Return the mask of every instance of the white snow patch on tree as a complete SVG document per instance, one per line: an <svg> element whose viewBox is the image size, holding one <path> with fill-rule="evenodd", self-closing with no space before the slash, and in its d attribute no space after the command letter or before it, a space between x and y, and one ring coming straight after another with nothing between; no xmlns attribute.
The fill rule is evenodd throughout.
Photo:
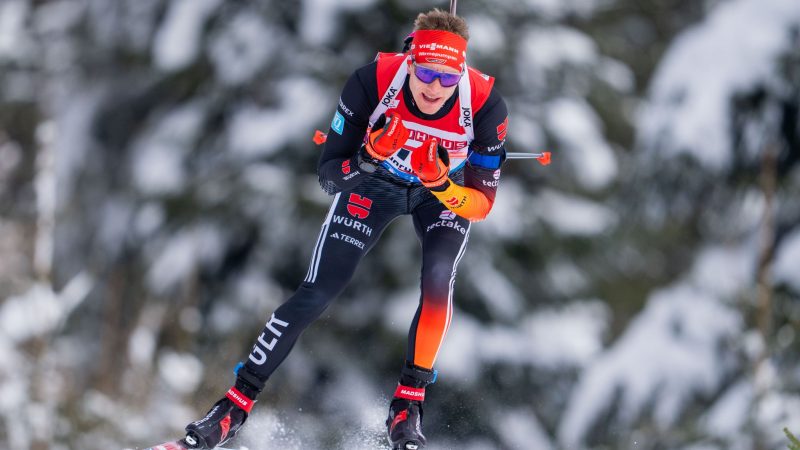
<svg viewBox="0 0 800 450"><path fill-rule="evenodd" d="M171 2L165 18L156 35L153 45L153 56L156 67L166 71L174 71L182 69L192 63L200 53L203 29L207 20L222 3L222 0L176 0Z"/></svg>
<svg viewBox="0 0 800 450"><path fill-rule="evenodd" d="M209 56L214 65L217 76L224 84L237 85L251 80L266 63L275 50L277 45L275 41L276 33L268 28L266 24L258 17L251 14L241 13L228 22L222 30L213 37L209 47Z"/></svg>
<svg viewBox="0 0 800 450"><path fill-rule="evenodd" d="M276 91L281 92L281 104L276 108L261 108L254 105L247 105L238 110L233 117L228 134L228 140L232 151L243 156L254 157L269 155L273 153L302 136L307 136L310 141L314 124L318 123L328 114L332 114L332 110L319 107L328 96L320 84L311 78L293 77L276 85Z"/></svg>
<svg viewBox="0 0 800 450"><path fill-rule="evenodd" d="M663 58L653 78L648 101L643 109L638 126L642 146L652 152L660 152L660 158L667 158L686 153L710 170L720 171L730 166L732 157L730 135L731 124L730 101L735 94L746 91L760 84L769 85L775 77L777 58L787 50L791 42L791 27L800 25L800 2L781 0L737 0L721 3L704 22L680 35Z"/></svg>
<svg viewBox="0 0 800 450"><path fill-rule="evenodd" d="M302 39L312 45L323 45L333 38L339 29L338 24L342 22L339 16L342 12L355 11L361 10L375 4L376 0L352 0L345 2L334 0L303 0L301 9L302 13L299 28Z"/></svg>
<svg viewBox="0 0 800 450"><path fill-rule="evenodd" d="M543 191L536 200L536 205L533 209L538 212L540 219L552 227L556 232L564 235L587 236L593 236L601 234L611 229L618 221L618 217L614 211L598 203L578 197L564 194L549 189Z"/></svg>
<svg viewBox="0 0 800 450"><path fill-rule="evenodd" d="M530 449L543 450L550 450L554 448L547 432L541 424L533 412L527 409L514 409L500 412L493 421L495 428L501 438L508 448L516 450L526 450Z"/></svg>
<svg viewBox="0 0 800 450"><path fill-rule="evenodd" d="M157 293L163 294L183 280L190 279L191 272L204 264L215 264L221 256L224 247L220 230L211 225L200 225L178 233L161 247L161 251L156 257L146 277L149 286Z"/></svg>
<svg viewBox="0 0 800 450"><path fill-rule="evenodd" d="M710 409L706 415L702 419L703 427L712 435L723 439L735 436L744 428L748 419L748 413L753 400L754 393L752 384L745 381L740 381L729 388L715 404Z"/></svg>
<svg viewBox="0 0 800 450"><path fill-rule="evenodd" d="M590 300L573 302L565 307L556 309L545 309L529 315L522 319L518 327L512 328L501 326L488 327L480 332L480 336L476 340L479 344L478 357L488 363L502 362L507 364L528 365L549 369L558 369L584 366L603 350L603 337L607 329L610 313L604 303L599 301Z"/></svg>
<svg viewBox="0 0 800 450"><path fill-rule="evenodd" d="M30 7L28 1L14 0L11 0L0 3L0 61L6 60L20 60L31 55L33 45L25 31L25 21L28 19Z"/></svg>
<svg viewBox="0 0 800 450"><path fill-rule="evenodd" d="M529 88L541 88L547 74L569 66L576 67L588 67L594 64L598 59L598 49L591 37L572 28L561 26L537 26L526 30L521 36L517 58L520 81Z"/></svg>
<svg viewBox="0 0 800 450"><path fill-rule="evenodd" d="M781 242L778 248L774 266L774 275L776 283L784 283L793 289L796 293L800 293L800 276L798 276L800 269L800 227L786 236Z"/></svg>
<svg viewBox="0 0 800 450"><path fill-rule="evenodd" d="M589 104L583 99L571 98L561 98L550 103L547 107L546 120L548 127L558 142L562 154L568 157L575 172L575 181L586 189L595 190L603 189L616 179L618 172L618 164L613 150L604 138L601 121Z"/></svg>
<svg viewBox="0 0 800 450"><path fill-rule="evenodd" d="M158 369L160 377L176 392L186 394L192 393L196 390L202 380L204 365L192 354L169 351L163 351L160 355L158 361Z"/></svg>
<svg viewBox="0 0 800 450"><path fill-rule="evenodd" d="M598 0L524 0L524 2L529 8L545 18L549 20L556 20L564 17L568 15L577 15L583 17L589 17L602 3Z"/></svg>
<svg viewBox="0 0 800 450"><path fill-rule="evenodd" d="M614 419L624 424L630 424L642 415L648 405L653 405L653 415L658 425L665 428L676 421L689 401L696 396L711 396L724 380L725 357L718 353L719 346L742 330L742 321L738 313L701 289L683 283L656 292L650 298L644 310L635 318L622 336L611 348L588 367L573 393L559 427L559 440L565 448L579 448L589 431L609 411L618 394L620 403Z"/></svg>
<svg viewBox="0 0 800 450"><path fill-rule="evenodd" d="M5 337L15 342L19 342L46 334L60 327L74 309L86 298L94 283L91 277L85 273L81 273L71 280L60 293L54 292L51 286L40 283L34 284L29 291L22 295L8 298L0 306L0 335Z"/></svg>

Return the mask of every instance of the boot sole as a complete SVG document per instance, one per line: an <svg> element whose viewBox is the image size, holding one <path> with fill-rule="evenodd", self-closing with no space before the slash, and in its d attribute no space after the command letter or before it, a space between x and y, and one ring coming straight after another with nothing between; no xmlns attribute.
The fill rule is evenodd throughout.
<svg viewBox="0 0 800 450"><path fill-rule="evenodd" d="M420 442L412 440L411 441L407 441L401 444L397 444L393 446L393 450L418 450L423 448L423 446Z"/></svg>

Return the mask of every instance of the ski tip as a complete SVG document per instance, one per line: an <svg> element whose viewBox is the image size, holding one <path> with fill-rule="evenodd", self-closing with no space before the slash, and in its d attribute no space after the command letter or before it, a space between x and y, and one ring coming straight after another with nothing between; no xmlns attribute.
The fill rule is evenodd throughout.
<svg viewBox="0 0 800 450"><path fill-rule="evenodd" d="M144 449L142 450L189 450L177 441L171 441L173 442L168 442Z"/></svg>
<svg viewBox="0 0 800 450"><path fill-rule="evenodd" d="M176 442L170 442L143 449L141 450L191 450L186 447L181 445L179 442L175 441ZM241 449L237 449L222 447L215 447L215 450L247 450L243 446Z"/></svg>

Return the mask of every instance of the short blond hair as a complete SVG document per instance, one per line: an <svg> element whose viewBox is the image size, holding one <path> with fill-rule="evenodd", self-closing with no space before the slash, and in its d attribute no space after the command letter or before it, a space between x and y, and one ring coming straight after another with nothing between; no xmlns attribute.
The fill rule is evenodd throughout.
<svg viewBox="0 0 800 450"><path fill-rule="evenodd" d="M454 33L462 37L466 40L469 40L469 32L467 22L462 18L437 8L428 12L419 14L414 23L414 30L439 30Z"/></svg>

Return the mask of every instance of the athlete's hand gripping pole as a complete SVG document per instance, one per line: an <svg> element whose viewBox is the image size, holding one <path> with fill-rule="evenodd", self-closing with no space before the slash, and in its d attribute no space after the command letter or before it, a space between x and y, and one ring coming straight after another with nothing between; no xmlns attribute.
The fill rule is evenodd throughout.
<svg viewBox="0 0 800 450"><path fill-rule="evenodd" d="M449 172L449 156L447 150L438 145L438 139L431 137L426 140L417 148L412 152L411 159L411 163L412 169L425 187L432 188L439 187L447 181Z"/></svg>
<svg viewBox="0 0 800 450"><path fill-rule="evenodd" d="M427 187L434 196L441 201L443 205L458 215L471 221L483 220L491 209L492 201L478 190L453 183L449 178L449 158L446 149L438 145L438 141L434 138L429 138L419 147L414 149L411 156L411 167L423 185Z"/></svg>
<svg viewBox="0 0 800 450"><path fill-rule="evenodd" d="M386 115L381 115L371 129L368 136L365 148L371 157L379 161L385 160L403 147L408 139L410 134L408 129L405 127L399 114L395 112L390 112Z"/></svg>
<svg viewBox="0 0 800 450"><path fill-rule="evenodd" d="M527 159L536 159L541 165L546 166L551 164L551 152L546 151L544 152L537 152L533 153L525 152L506 152L506 160ZM317 129L312 140L315 144L320 145L326 142L327 138L327 134Z"/></svg>

